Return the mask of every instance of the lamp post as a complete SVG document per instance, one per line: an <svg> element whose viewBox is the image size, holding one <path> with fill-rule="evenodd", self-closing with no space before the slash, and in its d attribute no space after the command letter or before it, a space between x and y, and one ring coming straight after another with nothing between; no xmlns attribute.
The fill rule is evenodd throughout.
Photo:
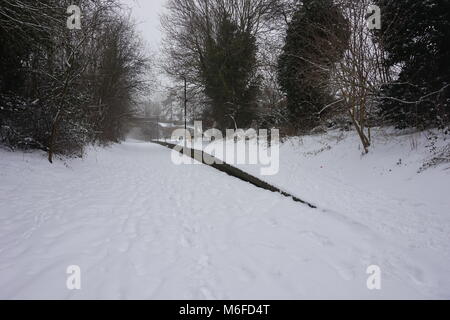
<svg viewBox="0 0 450 320"><path fill-rule="evenodd" d="M184 143L185 151L187 148L187 79L185 75L183 75L184 83L184 102L185 120L185 139Z"/></svg>

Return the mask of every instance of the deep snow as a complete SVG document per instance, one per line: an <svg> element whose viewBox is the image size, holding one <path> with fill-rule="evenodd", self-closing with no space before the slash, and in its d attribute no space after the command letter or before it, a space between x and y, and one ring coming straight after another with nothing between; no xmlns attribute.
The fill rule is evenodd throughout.
<svg viewBox="0 0 450 320"><path fill-rule="evenodd" d="M313 210L280 195L265 191L202 165L178 166L172 164L170 150L153 144L131 141L105 149L91 149L86 158L48 164L42 154L0 152L0 298L127 299L269 299L349 298L374 299L450 298L450 200L448 196L450 172L445 165L416 173L427 155L424 136L385 137L380 133L370 155L362 157L355 134L334 134L294 139L281 146L281 173L272 177L260 177L319 206L320 210ZM366 286L366 268L378 264L382 271L382 291L369 291ZM69 291L66 287L68 265L80 265L82 273L82 291ZM258 176L258 166L241 166Z"/></svg>

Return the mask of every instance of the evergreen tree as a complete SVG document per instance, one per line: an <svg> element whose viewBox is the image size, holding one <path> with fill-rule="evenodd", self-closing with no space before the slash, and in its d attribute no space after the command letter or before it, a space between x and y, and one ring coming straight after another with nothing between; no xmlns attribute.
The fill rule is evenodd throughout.
<svg viewBox="0 0 450 320"><path fill-rule="evenodd" d="M208 37L202 65L201 75L205 85L205 94L211 101L212 109L208 110L210 118L217 123L218 129L225 130L236 126L241 127L248 127L254 118L256 107L256 99L259 88L259 83L258 78L255 73L257 60L256 59L257 46L255 37L251 35L249 31L242 31L229 17L225 12L218 27L217 37Z"/></svg>
<svg viewBox="0 0 450 320"><path fill-rule="evenodd" d="M296 127L308 130L316 126L319 121L319 112L326 105L332 102L334 98L330 93L329 83L331 67L341 58L346 46L349 37L348 32L348 25L342 13L332 0L305 0L298 8L288 27L285 45L282 54L279 59L278 68L279 82L282 89L287 96L288 104L291 120Z"/></svg>
<svg viewBox="0 0 450 320"><path fill-rule="evenodd" d="M381 32L377 33L377 38L388 53L388 66L400 66L401 70L397 81L384 87L382 91L382 100L381 109L384 115L401 128L410 126L423 127L448 124L450 114L450 23L450 0L426 0L422 1L412 0L397 1L379 0L375 2L381 7L383 26Z"/></svg>

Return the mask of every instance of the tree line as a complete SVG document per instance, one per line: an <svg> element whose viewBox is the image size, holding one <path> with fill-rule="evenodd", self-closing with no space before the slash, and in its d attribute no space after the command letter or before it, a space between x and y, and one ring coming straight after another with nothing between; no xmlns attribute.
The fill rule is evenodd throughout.
<svg viewBox="0 0 450 320"><path fill-rule="evenodd" d="M191 102L201 106L200 117L208 124L218 129L255 126L280 128L285 135L293 135L335 127L354 127L367 153L371 144L371 127L387 125L403 128L414 127L419 129L448 126L450 117L450 0L404 1L380 0L168 0L167 13L162 20L165 36L165 69L175 80L188 79ZM380 29L368 28L369 19L375 19L379 8Z"/></svg>
<svg viewBox="0 0 450 320"><path fill-rule="evenodd" d="M368 153L372 138L371 128L388 125L400 128L445 128L450 120L450 1L446 0L211 0L167 0L166 13L161 19L165 37L163 48L164 60L162 68L182 87L187 81L190 120L203 120L205 125L222 130L230 128L277 128L286 136L322 131L332 128L354 128L360 137L364 150ZM149 89L148 76L151 64L129 13L121 5L120 0L3 0L0 5L0 143L11 148L37 148L48 152L50 162L56 154L79 155L86 144L94 142L106 143L120 141L125 135L128 116L133 113L135 100L139 93ZM82 11L81 30L67 28L67 7L77 5ZM368 20L373 18L373 5L380 9L381 30L368 28ZM167 102L172 119L178 113L175 87Z"/></svg>
<svg viewBox="0 0 450 320"><path fill-rule="evenodd" d="M106 143L119 141L125 133L126 118L133 110L135 95L148 87L146 76L150 63L130 15L117 0L81 0L77 1L55 0L3 0L0 5L0 142L12 148L36 148L48 152L49 161L53 161L54 154L77 155L82 154L83 147L88 143L97 142ZM69 29L67 22L69 16L67 9L72 5L77 5L81 10L81 29Z"/></svg>

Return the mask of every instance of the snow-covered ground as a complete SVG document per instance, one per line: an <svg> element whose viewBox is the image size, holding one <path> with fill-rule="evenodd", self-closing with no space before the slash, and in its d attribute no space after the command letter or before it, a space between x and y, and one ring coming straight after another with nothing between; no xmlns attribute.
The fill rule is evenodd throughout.
<svg viewBox="0 0 450 320"><path fill-rule="evenodd" d="M202 165L175 166L171 161L171 150L153 144L131 141L105 149L91 149L85 159L77 159L50 165L42 154L11 153L0 150L0 298L141 299L303 299L316 298L405 299L450 298L450 170L444 165L417 173L427 155L426 140L423 135L389 136L378 133L372 153L362 158L355 134L334 134L294 139L281 146L281 169L278 175L261 178L319 206L316 211L280 195L265 191ZM71 265L81 266L82 290L70 292L66 287L66 268ZM382 290L368 291L366 269L372 265L380 266L382 273ZM245 170L258 176L259 166L241 166Z"/></svg>

